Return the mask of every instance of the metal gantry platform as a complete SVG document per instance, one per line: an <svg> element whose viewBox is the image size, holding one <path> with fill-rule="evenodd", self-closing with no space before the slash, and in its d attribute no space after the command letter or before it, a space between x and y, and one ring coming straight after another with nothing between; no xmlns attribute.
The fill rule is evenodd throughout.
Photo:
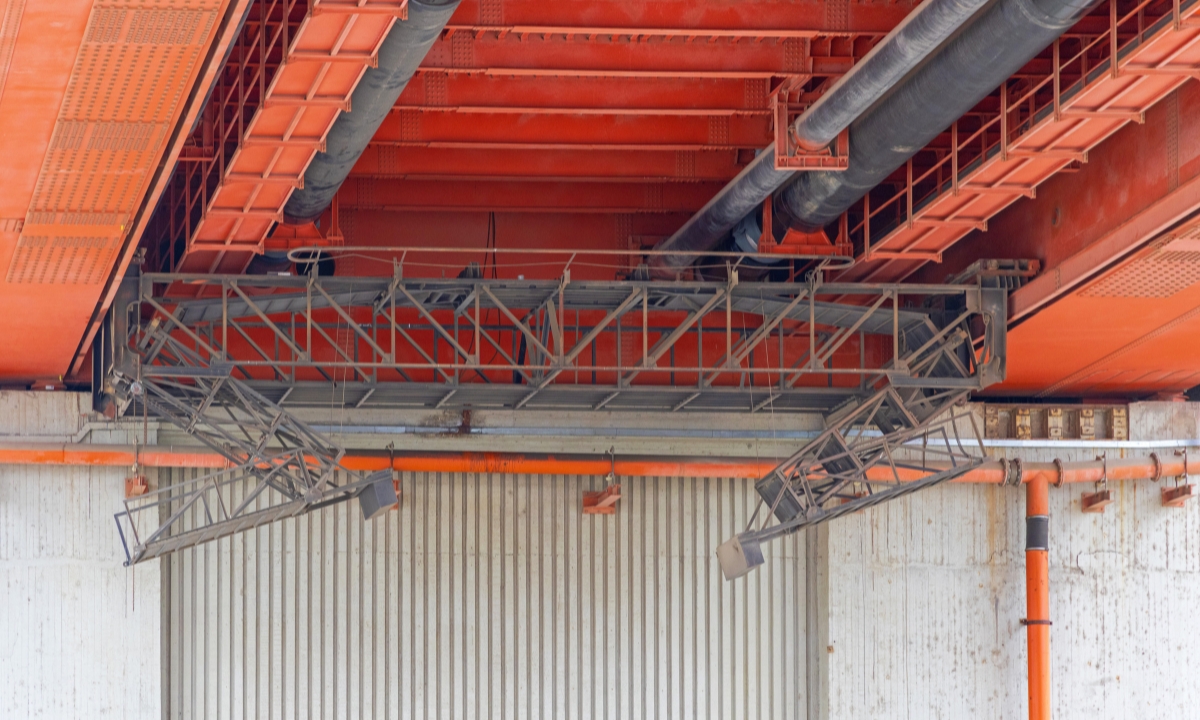
<svg viewBox="0 0 1200 720"><path fill-rule="evenodd" d="M119 303L94 353L101 401L118 411L134 408L171 422L226 457L233 468L131 500L118 518L131 563L390 487L391 477L365 478L340 466L343 450L286 408L327 406L695 411L755 412L763 410L830 412L829 429L756 485L778 523L739 537L747 546L946 480L971 466L970 454L939 424L958 402L1004 377L1007 291L966 285L861 285L823 282L818 274L805 283L739 283L735 272L730 282L593 282L457 279L146 274L125 282ZM914 478L900 473L929 468L927 454L941 454L949 464ZM905 459L906 443L922 441L922 460Z"/></svg>
<svg viewBox="0 0 1200 720"><path fill-rule="evenodd" d="M165 333L272 401L291 407L339 406L389 408L630 410L635 411L823 411L870 392L884 379L897 386L982 388L1002 377L1004 293L972 286L809 283L593 282L450 279L206 276L148 273L128 299L148 321L128 324L130 346L146 333ZM927 364L891 361L918 351L920 356L952 358L969 369L956 379L931 377ZM162 363L161 344L150 344L140 358L146 368Z"/></svg>

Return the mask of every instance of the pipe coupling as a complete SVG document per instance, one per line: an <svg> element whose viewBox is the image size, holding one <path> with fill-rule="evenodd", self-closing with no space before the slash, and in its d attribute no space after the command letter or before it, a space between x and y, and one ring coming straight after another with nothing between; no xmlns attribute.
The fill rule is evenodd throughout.
<svg viewBox="0 0 1200 720"><path fill-rule="evenodd" d="M1001 460L1004 477L1003 485L1013 487L1019 487L1023 477L1023 470L1021 460L1017 458L1011 459L1005 459Z"/></svg>
<svg viewBox="0 0 1200 720"><path fill-rule="evenodd" d="M1048 515L1038 515L1032 516L1026 518L1026 551L1048 551Z"/></svg>

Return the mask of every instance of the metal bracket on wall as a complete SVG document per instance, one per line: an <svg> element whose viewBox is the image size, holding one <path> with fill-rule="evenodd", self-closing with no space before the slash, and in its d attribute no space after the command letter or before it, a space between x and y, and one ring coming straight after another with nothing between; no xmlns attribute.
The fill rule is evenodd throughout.
<svg viewBox="0 0 1200 720"><path fill-rule="evenodd" d="M1102 476L1100 480L1096 482L1094 492L1081 494L1081 508L1083 512L1103 514L1106 507L1113 502L1112 494L1107 485L1107 461L1105 453L1095 459L1103 463Z"/></svg>

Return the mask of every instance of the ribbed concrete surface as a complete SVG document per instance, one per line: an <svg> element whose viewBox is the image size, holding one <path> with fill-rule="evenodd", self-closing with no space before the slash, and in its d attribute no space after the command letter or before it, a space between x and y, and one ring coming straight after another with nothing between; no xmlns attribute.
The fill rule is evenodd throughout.
<svg viewBox="0 0 1200 720"><path fill-rule="evenodd" d="M1025 609L1023 489L974 486L944 486L830 524L830 701L833 718L988 718L1027 719ZM1200 624L1194 609L1200 594L1200 505L1193 501L1184 509L1161 508L1158 485L1144 482L1113 484L1115 502L1101 515L1081 513L1079 499L1090 487L1050 488L1050 578L1053 709L1055 720L1190 719L1200 707L1200 687L1182 679L1200 656ZM1079 452L1020 452L1028 460L1092 460L1097 453ZM1160 422L1157 437L1184 437ZM1195 425L1194 406L1182 415ZM1162 410L1178 416L1183 408L1169 406Z"/></svg>
<svg viewBox="0 0 1200 720"><path fill-rule="evenodd" d="M793 718L805 708L803 538L793 538L774 547L767 566L742 583L721 580L712 549L746 522L753 508L750 482L659 478L626 482L617 516L583 516L579 510L582 490L600 488L600 477L422 474L405 475L403 509L364 525L356 502L174 555L172 561L171 714L180 718Z"/></svg>
<svg viewBox="0 0 1200 720"><path fill-rule="evenodd" d="M160 720L160 576L157 564L139 567L134 575L124 568L112 517L123 497L125 472L119 468L64 468L0 466L0 718L76 719L101 717ZM87 396L63 393L0 393L0 434L72 435L79 429Z"/></svg>

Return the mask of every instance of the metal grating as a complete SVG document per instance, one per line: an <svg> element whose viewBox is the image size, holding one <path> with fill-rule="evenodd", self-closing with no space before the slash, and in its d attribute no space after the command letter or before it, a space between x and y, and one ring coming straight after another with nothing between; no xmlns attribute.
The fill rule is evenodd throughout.
<svg viewBox="0 0 1200 720"><path fill-rule="evenodd" d="M1143 121L1145 111L1169 96L1194 75L1200 52L1200 3L1195 0L1127 5L1112 1L1098 4L1089 19L1052 45L1052 60L1043 56L1037 72L1004 83L986 114L970 114L955 122L948 133L908 163L907 180L884 193L886 185L853 208L850 235L862 252L859 263L839 278L846 281L897 281L908 277L927 261L941 262L942 253L975 229L986 230L988 220L1022 197L1032 197L1037 187L1074 162L1086 162L1089 151L1129 123ZM1112 71L1113 49L1116 53L1116 71Z"/></svg>

